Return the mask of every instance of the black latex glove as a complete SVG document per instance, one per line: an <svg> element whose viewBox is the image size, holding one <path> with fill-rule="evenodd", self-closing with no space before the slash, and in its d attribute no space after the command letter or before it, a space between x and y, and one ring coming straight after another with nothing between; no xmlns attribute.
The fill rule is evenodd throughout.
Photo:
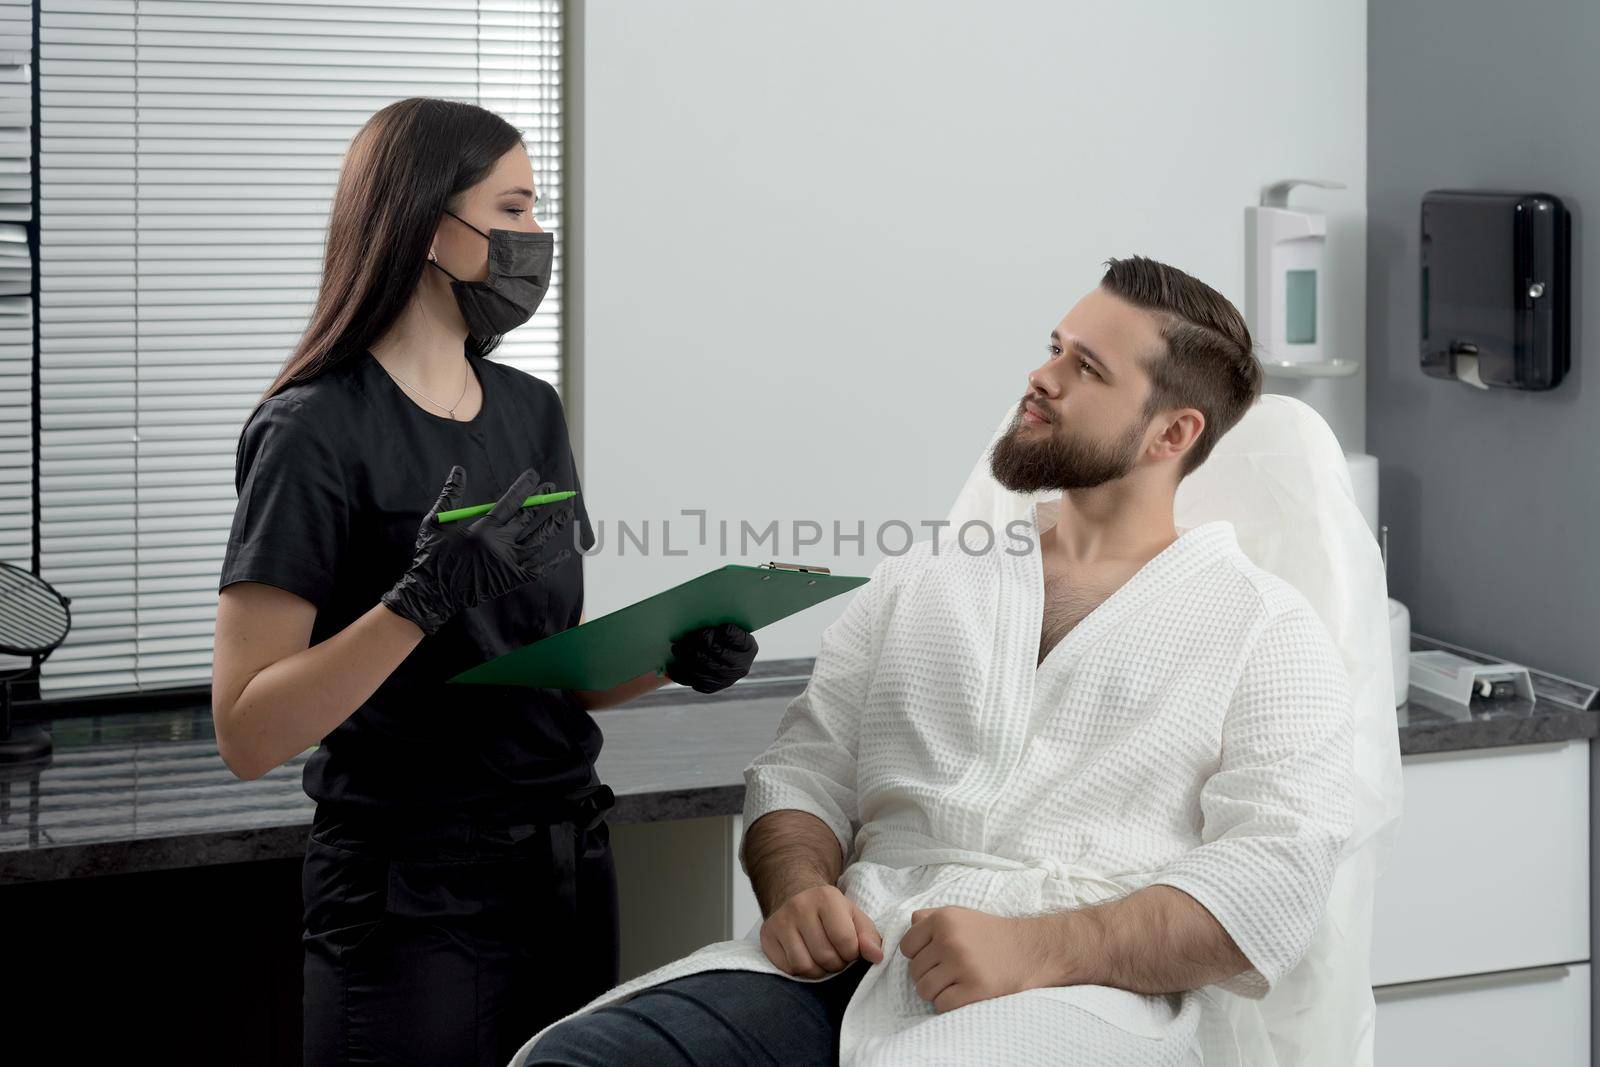
<svg viewBox="0 0 1600 1067"><path fill-rule="evenodd" d="M566 547L547 561L538 558L545 545L572 521L574 510L570 502L523 508L520 502L530 495L554 491L553 482L539 483L537 472L532 467L521 473L489 512L471 521L436 522L435 515L458 507L464 468L453 465L438 500L420 524L411 567L382 598L381 602L431 636L456 613L542 577L547 570L571 558L572 550Z"/></svg>
<svg viewBox="0 0 1600 1067"><path fill-rule="evenodd" d="M752 634L736 624L728 623L688 632L676 639L671 646L672 659L666 669L667 677L674 682L691 687L700 693L714 693L731 685L749 672L758 652L758 643Z"/></svg>

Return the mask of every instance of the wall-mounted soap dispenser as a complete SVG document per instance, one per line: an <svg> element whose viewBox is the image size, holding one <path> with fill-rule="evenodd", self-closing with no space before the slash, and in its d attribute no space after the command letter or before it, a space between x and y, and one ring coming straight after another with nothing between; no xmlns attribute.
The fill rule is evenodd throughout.
<svg viewBox="0 0 1600 1067"><path fill-rule="evenodd" d="M1355 373L1360 363L1325 350L1327 311L1325 258L1326 218L1321 212L1287 206L1289 191L1298 184L1328 189L1344 189L1343 183L1311 179L1286 179L1263 188L1259 205L1245 208L1246 268L1245 315L1265 373L1286 377L1341 377Z"/></svg>
<svg viewBox="0 0 1600 1067"><path fill-rule="evenodd" d="M1493 386L1526 390L1549 390L1560 383L1570 367L1570 216L1561 199L1546 193L1433 190L1424 195L1421 210L1420 255L1420 364L1427 375L1460 381L1484 389Z"/></svg>

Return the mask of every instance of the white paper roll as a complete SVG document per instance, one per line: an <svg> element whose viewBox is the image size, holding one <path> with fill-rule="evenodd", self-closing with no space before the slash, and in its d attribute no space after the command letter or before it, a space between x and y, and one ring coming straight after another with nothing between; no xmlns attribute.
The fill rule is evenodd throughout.
<svg viewBox="0 0 1600 1067"><path fill-rule="evenodd" d="M1355 499L1375 538L1378 534L1378 463L1375 456L1362 453L1346 453Z"/></svg>

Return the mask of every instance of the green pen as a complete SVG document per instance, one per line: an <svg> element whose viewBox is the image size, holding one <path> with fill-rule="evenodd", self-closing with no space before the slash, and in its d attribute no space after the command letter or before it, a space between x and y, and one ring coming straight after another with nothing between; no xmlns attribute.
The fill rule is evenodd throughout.
<svg viewBox="0 0 1600 1067"><path fill-rule="evenodd" d="M489 513L496 504L490 503L445 511L436 515L436 521L442 524L448 522L472 518ZM563 501L577 495L576 491L562 491L530 496L522 501L521 508Z"/></svg>

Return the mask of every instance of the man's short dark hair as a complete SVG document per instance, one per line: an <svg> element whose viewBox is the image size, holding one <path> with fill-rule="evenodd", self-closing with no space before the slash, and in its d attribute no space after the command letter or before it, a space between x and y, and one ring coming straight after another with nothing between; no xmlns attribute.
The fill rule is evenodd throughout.
<svg viewBox="0 0 1600 1067"><path fill-rule="evenodd" d="M1179 478L1189 474L1208 458L1217 440L1233 427L1260 395L1263 376L1245 320L1233 304L1211 287L1179 269L1142 256L1109 260L1100 286L1130 304L1157 314L1167 351L1150 355L1144 364L1153 386L1143 414L1148 418L1165 411L1191 406L1205 415L1205 426L1199 438L1183 457Z"/></svg>

